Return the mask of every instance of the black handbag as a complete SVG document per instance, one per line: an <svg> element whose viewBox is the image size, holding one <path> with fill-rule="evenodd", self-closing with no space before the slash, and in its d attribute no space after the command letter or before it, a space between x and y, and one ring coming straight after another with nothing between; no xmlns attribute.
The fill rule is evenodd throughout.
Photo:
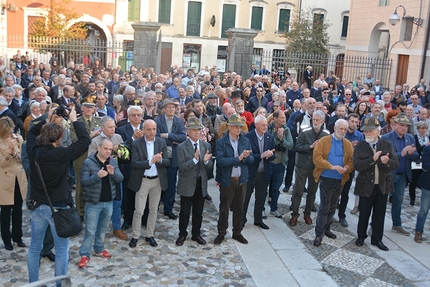
<svg viewBox="0 0 430 287"><path fill-rule="evenodd" d="M44 182L40 167L37 161L35 161L36 168L39 176L41 180L42 186L49 203L52 212L52 216L57 234L59 237L66 238L77 235L83 230L83 228L80 217L72 201L69 208L61 209L53 209L52 203L50 199Z"/></svg>

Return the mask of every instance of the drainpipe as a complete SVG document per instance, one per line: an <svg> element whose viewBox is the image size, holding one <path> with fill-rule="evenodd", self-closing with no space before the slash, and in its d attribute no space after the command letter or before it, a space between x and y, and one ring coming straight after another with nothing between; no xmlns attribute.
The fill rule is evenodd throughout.
<svg viewBox="0 0 430 287"><path fill-rule="evenodd" d="M426 34L424 46L424 51L421 63L420 78L421 79L425 78L424 77L424 72L426 61L428 47L430 28L430 4L428 7L427 27L427 28L425 32Z"/></svg>

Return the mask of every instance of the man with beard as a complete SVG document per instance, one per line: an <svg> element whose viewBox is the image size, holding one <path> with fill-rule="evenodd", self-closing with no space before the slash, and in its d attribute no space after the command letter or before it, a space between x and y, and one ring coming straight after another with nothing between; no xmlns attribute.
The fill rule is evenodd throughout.
<svg viewBox="0 0 430 287"><path fill-rule="evenodd" d="M236 100L235 106L237 114L245 121L248 127L249 128L252 122L253 124L254 120L254 119L251 113L245 110L244 105L244 101L242 100L238 100L237 102Z"/></svg>
<svg viewBox="0 0 430 287"><path fill-rule="evenodd" d="M349 178L349 174L353 171L352 161L353 153L353 148L351 142L344 138L348 125L347 120L340 119L335 122L334 132L331 136L323 137L314 148L313 160L315 167L313 174L316 182L320 181L320 204L316 220L314 246L320 246L324 235L335 240L337 236L330 230L333 216L335 212L338 199L342 190L342 187Z"/></svg>
<svg viewBox="0 0 430 287"><path fill-rule="evenodd" d="M207 98L206 111L207 115L211 118L213 123L215 122L215 118L219 115L222 115L223 113L222 109L217 104L218 97L214 94L212 93L207 96Z"/></svg>

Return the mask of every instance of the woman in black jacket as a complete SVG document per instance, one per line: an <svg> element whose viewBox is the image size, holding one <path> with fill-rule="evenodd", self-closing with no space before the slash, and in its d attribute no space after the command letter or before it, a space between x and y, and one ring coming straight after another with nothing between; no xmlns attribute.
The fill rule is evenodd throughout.
<svg viewBox="0 0 430 287"><path fill-rule="evenodd" d="M420 162L421 160L421 153L425 146L430 144L429 136L427 134L428 128L429 128L426 122L420 122L422 121L418 122L416 127L418 132L414 137L415 139L415 145L417 149L417 151L420 156ZM413 165L412 172L412 181L409 185L409 189L410 203L411 206L414 206L415 203L416 193L417 182L422 172L422 168L417 166L416 165L415 169Z"/></svg>

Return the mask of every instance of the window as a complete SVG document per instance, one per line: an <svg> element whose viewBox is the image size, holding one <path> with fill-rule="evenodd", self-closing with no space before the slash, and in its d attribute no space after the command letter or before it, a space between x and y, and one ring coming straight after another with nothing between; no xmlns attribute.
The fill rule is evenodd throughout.
<svg viewBox="0 0 430 287"><path fill-rule="evenodd" d="M322 24L324 21L324 14L316 13L314 13L313 19L313 23L316 24Z"/></svg>
<svg viewBox="0 0 430 287"><path fill-rule="evenodd" d="M158 22L164 24L170 24L171 5L171 0L159 0L159 7Z"/></svg>
<svg viewBox="0 0 430 287"><path fill-rule="evenodd" d="M413 27L413 17L405 17L403 20L404 29L403 40L404 41L411 41L412 37Z"/></svg>
<svg viewBox="0 0 430 287"><path fill-rule="evenodd" d="M190 1L188 4L187 28L186 35L189 36L200 36L200 32L201 14L202 3L200 2L196 2Z"/></svg>
<svg viewBox="0 0 430 287"><path fill-rule="evenodd" d="M343 16L342 25L341 37L347 38L345 37L347 37L348 25L349 20L349 16Z"/></svg>
<svg viewBox="0 0 430 287"><path fill-rule="evenodd" d="M227 36L226 31L231 28L234 28L235 26L236 6L237 5L225 4L223 5L222 24L221 38L227 38Z"/></svg>
<svg viewBox="0 0 430 287"><path fill-rule="evenodd" d="M129 22L133 22L140 21L140 0L128 0L128 20Z"/></svg>
<svg viewBox="0 0 430 287"><path fill-rule="evenodd" d="M390 2L390 0L379 0L379 6L389 6Z"/></svg>
<svg viewBox="0 0 430 287"><path fill-rule="evenodd" d="M290 20L290 16L291 10L289 9L281 9L280 8L279 13L278 32L288 32L289 30Z"/></svg>
<svg viewBox="0 0 430 287"><path fill-rule="evenodd" d="M263 7L259 7L253 6L255 7L252 7L251 26L251 30L252 29L260 31L262 30L262 25L263 11Z"/></svg>

